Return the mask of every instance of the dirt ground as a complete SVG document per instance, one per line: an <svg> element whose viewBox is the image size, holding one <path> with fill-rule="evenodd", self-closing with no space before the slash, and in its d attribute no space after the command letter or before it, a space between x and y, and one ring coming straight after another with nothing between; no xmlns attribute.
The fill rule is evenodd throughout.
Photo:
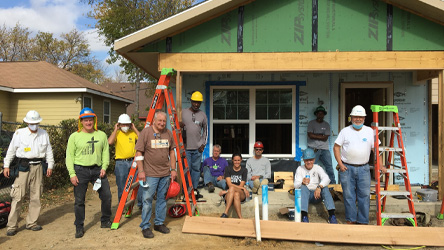
<svg viewBox="0 0 444 250"><path fill-rule="evenodd" d="M90 186L87 197L86 206L85 233L84 237L79 239L75 238L73 195L72 191L63 197L57 196L57 201L53 204L43 208L38 223L43 227L42 231L34 232L25 229L25 220L26 212L22 213L19 225L19 232L13 237L6 237L6 228L0 230L0 249L79 249L148 249L179 249L183 248L194 249L209 249L213 248L238 249L268 249L273 248L286 249L307 248L336 249L354 249L358 248L371 249L384 249L380 246L334 244L328 243L322 244L318 243L275 240L265 240L258 242L252 238L221 237L205 235L185 234L181 232L184 221L184 217L177 219L173 219L167 216L165 224L170 228L171 232L165 235L154 231L155 236L152 240L143 238L139 225L141 221L141 213L137 208L131 218L122 218L119 229L113 230L100 228L100 199ZM114 176L110 176L111 188L113 195L113 211L117 210L117 188L114 181ZM439 221L434 218L431 225L444 227L444 221ZM314 222L325 220L310 214L310 220ZM286 220L276 215L270 215L270 219ZM217 213L203 216L219 216ZM396 247L401 248L408 249L408 247Z"/></svg>

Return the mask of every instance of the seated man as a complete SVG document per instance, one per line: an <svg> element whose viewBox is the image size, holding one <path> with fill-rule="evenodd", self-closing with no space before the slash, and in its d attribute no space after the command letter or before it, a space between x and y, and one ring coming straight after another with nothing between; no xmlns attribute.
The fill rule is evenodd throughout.
<svg viewBox="0 0 444 250"><path fill-rule="evenodd" d="M248 175L247 180L248 184L252 190L252 192L261 195L262 190L261 187L263 185L268 185L268 181L271 177L271 165L269 159L263 156L262 154L264 150L264 146L261 141L257 141L254 145L254 157L248 159L246 163L246 167L248 171Z"/></svg>
<svg viewBox="0 0 444 250"><path fill-rule="evenodd" d="M224 171L226 166L228 166L228 162L223 158L220 157L221 149L220 145L217 144L213 146L213 156L205 159L202 165L203 167L204 179L204 183L208 188L209 193L213 193L216 186L222 189L222 190L226 190L226 181L224 178Z"/></svg>
<svg viewBox="0 0 444 250"><path fill-rule="evenodd" d="M308 203L318 203L324 200L324 204L329 214L328 222L332 224L338 224L335 215L335 208L333 199L328 188L330 181L328 176L321 166L314 164L315 158L316 156L312 148L307 148L303 153L304 166L299 166L296 171L294 185L295 189L301 189L301 208L302 222L309 223L308 214Z"/></svg>

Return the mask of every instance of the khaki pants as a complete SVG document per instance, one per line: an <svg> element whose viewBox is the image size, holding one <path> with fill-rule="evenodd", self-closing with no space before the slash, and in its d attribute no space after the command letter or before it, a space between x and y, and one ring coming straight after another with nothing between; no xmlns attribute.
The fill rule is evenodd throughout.
<svg viewBox="0 0 444 250"><path fill-rule="evenodd" d="M18 226L18 220L20 213L22 202L27 190L29 189L30 193L29 211L26 220L26 228L31 228L29 227L35 226L40 213L41 206L40 201L40 197L42 193L43 186L42 183L43 175L42 164L37 164L35 165L30 165L30 172L19 172L19 176L15 180L11 192L12 201L11 204L11 210L8 219L8 230L17 230Z"/></svg>

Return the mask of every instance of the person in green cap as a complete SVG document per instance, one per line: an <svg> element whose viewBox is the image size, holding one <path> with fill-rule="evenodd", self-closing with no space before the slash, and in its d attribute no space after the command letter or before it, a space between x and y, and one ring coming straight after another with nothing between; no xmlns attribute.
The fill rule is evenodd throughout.
<svg viewBox="0 0 444 250"><path fill-rule="evenodd" d="M319 106L315 109L314 114L316 118L308 123L307 134L308 135L307 142L308 147L313 149L316 155L315 163L321 162L327 174L330 179L330 184L336 184L335 176L332 165L332 159L329 147L328 139L330 135L330 125L324 120L324 116L328 113L323 106Z"/></svg>

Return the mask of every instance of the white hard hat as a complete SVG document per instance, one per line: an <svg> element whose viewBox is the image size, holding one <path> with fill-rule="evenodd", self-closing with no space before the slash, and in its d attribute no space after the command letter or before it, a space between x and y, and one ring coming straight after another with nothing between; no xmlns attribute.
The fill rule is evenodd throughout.
<svg viewBox="0 0 444 250"><path fill-rule="evenodd" d="M119 116L118 123L125 124L130 124L132 123L130 117L126 114L122 114Z"/></svg>
<svg viewBox="0 0 444 250"><path fill-rule="evenodd" d="M38 112L34 110L33 110L28 111L28 112L23 120L25 123L34 124L39 123L43 120L40 116Z"/></svg>
<svg viewBox="0 0 444 250"><path fill-rule="evenodd" d="M366 116L366 112L364 108L360 105L356 105L352 110L350 114L350 116Z"/></svg>

